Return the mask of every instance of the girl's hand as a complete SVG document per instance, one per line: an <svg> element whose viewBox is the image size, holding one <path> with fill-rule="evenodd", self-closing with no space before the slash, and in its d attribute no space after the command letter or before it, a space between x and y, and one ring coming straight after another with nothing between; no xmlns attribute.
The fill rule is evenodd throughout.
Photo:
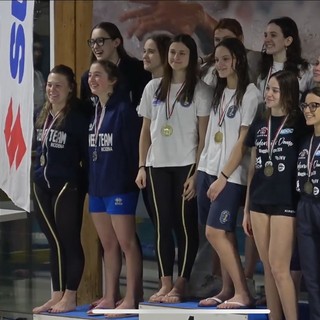
<svg viewBox="0 0 320 320"><path fill-rule="evenodd" d="M224 177L220 176L218 179L211 184L207 192L207 195L210 200L213 201L217 198L221 191L225 188L227 181Z"/></svg>
<svg viewBox="0 0 320 320"><path fill-rule="evenodd" d="M188 201L195 197L196 196L195 183L195 179L194 175L190 177L189 177L184 184L184 188L182 196Z"/></svg>
<svg viewBox="0 0 320 320"><path fill-rule="evenodd" d="M253 237L253 234L251 222L250 215L249 211L245 208L244 211L243 221L242 224L245 234L250 237Z"/></svg>
<svg viewBox="0 0 320 320"><path fill-rule="evenodd" d="M135 182L139 188L140 189L142 189L146 187L146 172L145 167L141 167L138 172Z"/></svg>

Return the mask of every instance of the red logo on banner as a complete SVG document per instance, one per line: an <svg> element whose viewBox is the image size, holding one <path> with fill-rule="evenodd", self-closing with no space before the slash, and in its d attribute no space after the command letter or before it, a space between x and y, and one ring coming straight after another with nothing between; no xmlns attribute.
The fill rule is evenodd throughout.
<svg viewBox="0 0 320 320"><path fill-rule="evenodd" d="M20 112L20 106L19 104L17 116L13 124L13 116L12 99L11 97L6 119L4 132L6 144L8 159L9 159L10 167L11 168L15 161L16 169L20 166L22 160L26 152L26 146L22 131L21 125Z"/></svg>

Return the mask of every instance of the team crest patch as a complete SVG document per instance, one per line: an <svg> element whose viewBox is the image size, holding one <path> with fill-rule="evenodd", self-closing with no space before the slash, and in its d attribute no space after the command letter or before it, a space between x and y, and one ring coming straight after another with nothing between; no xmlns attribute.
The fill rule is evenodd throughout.
<svg viewBox="0 0 320 320"><path fill-rule="evenodd" d="M225 210L221 212L219 220L221 224L224 224L228 222L230 218L230 212L226 210Z"/></svg>
<svg viewBox="0 0 320 320"><path fill-rule="evenodd" d="M229 107L227 113L227 117L230 118L234 118L236 114L237 110L237 106L235 105L233 105Z"/></svg>

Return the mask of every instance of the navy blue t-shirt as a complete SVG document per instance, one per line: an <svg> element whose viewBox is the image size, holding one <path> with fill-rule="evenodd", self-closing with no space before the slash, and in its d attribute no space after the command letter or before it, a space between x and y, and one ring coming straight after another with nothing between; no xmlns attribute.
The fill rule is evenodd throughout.
<svg viewBox="0 0 320 320"><path fill-rule="evenodd" d="M317 148L320 143L320 137L313 136L312 144L311 139L312 135L305 138L299 150L297 166L297 182L296 189L300 194L305 194L304 185L309 179L313 186L312 190L312 194L307 194L312 197L319 198L320 196L320 150L315 152ZM308 158L310 143L311 143L311 150L309 160L311 164L310 177L308 175Z"/></svg>
<svg viewBox="0 0 320 320"><path fill-rule="evenodd" d="M300 131L297 124L293 125L284 125L279 134L271 156L271 160L274 170L272 176L266 176L264 172L266 162L270 161L269 157L267 144L268 126L268 120L262 117L258 117L251 125L246 140L247 147L256 147L256 153L255 170L250 187L250 201L255 204L281 206L287 206L295 208L297 204L297 194L295 190L296 168ZM279 117L271 116L271 144L285 117L283 116Z"/></svg>

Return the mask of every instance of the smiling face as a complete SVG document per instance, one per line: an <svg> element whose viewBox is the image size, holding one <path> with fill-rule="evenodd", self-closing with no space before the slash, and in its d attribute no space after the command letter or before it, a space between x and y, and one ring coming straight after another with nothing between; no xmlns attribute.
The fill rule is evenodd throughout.
<svg viewBox="0 0 320 320"><path fill-rule="evenodd" d="M266 53L272 55L281 54L285 54L286 50L286 48L290 45L292 41L292 37L289 37L285 38L281 29L278 25L274 23L267 24L267 28L264 34L264 44L266 51Z"/></svg>
<svg viewBox="0 0 320 320"><path fill-rule="evenodd" d="M168 53L168 62L171 67L174 71L184 71L187 69L189 62L190 51L188 47L181 42L174 42L170 45Z"/></svg>
<svg viewBox="0 0 320 320"><path fill-rule="evenodd" d="M279 84L276 78L272 76L269 80L265 90L264 96L265 100L266 107L271 109L271 112L275 112L281 110L280 97L280 89Z"/></svg>
<svg viewBox="0 0 320 320"><path fill-rule="evenodd" d="M310 107L307 107L303 109L303 112L306 120L306 124L315 126L320 127L320 108L318 107L313 111L310 110ZM317 103L319 107L320 105L320 97L313 93L309 93L306 97L305 102L307 105L313 104L316 106Z"/></svg>
<svg viewBox="0 0 320 320"><path fill-rule="evenodd" d="M117 49L118 44L119 46L120 40L118 39L111 39L109 34L104 30L99 28L93 29L90 39L95 40L105 38L102 46L99 46L98 43L94 43L93 47L91 47L91 49L97 60L107 60L112 61L116 63L118 58Z"/></svg>
<svg viewBox="0 0 320 320"><path fill-rule="evenodd" d="M222 45L216 48L215 53L215 67L218 73L220 78L228 78L236 76L235 68L236 60L236 59L232 57L231 53L227 48Z"/></svg>
<svg viewBox="0 0 320 320"><path fill-rule="evenodd" d="M112 92L115 84L116 80L110 80L108 74L102 66L98 63L93 63L90 68L88 76L88 83L92 93L96 95L100 98L107 96L107 94Z"/></svg>
<svg viewBox="0 0 320 320"><path fill-rule="evenodd" d="M143 55L143 59L144 69L152 73L156 72L157 70L162 68L162 65L160 55L156 44L154 40L150 39L149 39L145 42L144 46Z"/></svg>
<svg viewBox="0 0 320 320"><path fill-rule="evenodd" d="M63 75L58 73L50 73L48 76L46 87L46 91L47 97L50 103L54 106L59 107L57 108L62 108L65 106L68 99L69 95L72 91L72 88L71 88L66 76Z"/></svg>

